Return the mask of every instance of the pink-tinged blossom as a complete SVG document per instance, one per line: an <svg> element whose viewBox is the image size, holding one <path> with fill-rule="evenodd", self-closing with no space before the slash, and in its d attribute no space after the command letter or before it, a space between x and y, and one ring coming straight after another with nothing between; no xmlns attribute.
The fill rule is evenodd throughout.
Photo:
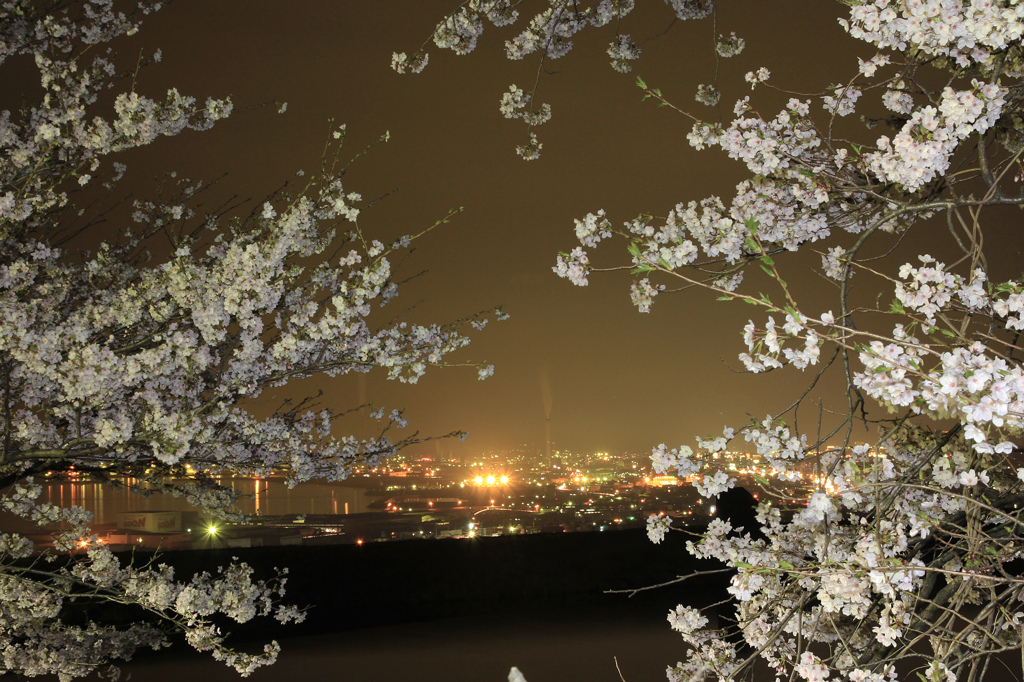
<svg viewBox="0 0 1024 682"><path fill-rule="evenodd" d="M605 211L602 209L595 214L591 213L586 215L584 219L575 221L576 228L575 229L577 237L583 246L592 247L596 247L599 241L606 239L612 236L611 225L606 216Z"/></svg>
<svg viewBox="0 0 1024 682"><path fill-rule="evenodd" d="M668 620L672 629L683 634L690 634L704 627L710 621L699 611L691 607L680 605L670 611L668 615Z"/></svg>
<svg viewBox="0 0 1024 682"><path fill-rule="evenodd" d="M671 516L651 514L647 520L647 534L650 541L655 544L660 544L670 528L673 520Z"/></svg>
<svg viewBox="0 0 1024 682"><path fill-rule="evenodd" d="M800 663L794 666L794 670L800 678L809 682L821 682L829 677L830 671L827 666L823 665L815 655L806 651L801 654Z"/></svg>
<svg viewBox="0 0 1024 682"><path fill-rule="evenodd" d="M588 284L587 277L589 273L589 259L586 253L581 247L577 247L567 254L559 254L556 260L556 264L553 268L553 272L560 277L564 277L577 286L585 286Z"/></svg>
<svg viewBox="0 0 1024 682"><path fill-rule="evenodd" d="M823 106L827 112L840 116L847 116L855 112L856 103L862 94L860 90L851 86L835 88L835 95L830 95L823 97Z"/></svg>
<svg viewBox="0 0 1024 682"><path fill-rule="evenodd" d="M744 77L745 81L751 84L751 89L753 89L760 83L766 82L770 77L770 71L764 67L760 67L757 71L749 72Z"/></svg>
<svg viewBox="0 0 1024 682"><path fill-rule="evenodd" d="M706 475L702 478L695 481L694 485L702 496L707 497L714 497L735 486L736 478L728 476L725 472L719 471L713 475Z"/></svg>

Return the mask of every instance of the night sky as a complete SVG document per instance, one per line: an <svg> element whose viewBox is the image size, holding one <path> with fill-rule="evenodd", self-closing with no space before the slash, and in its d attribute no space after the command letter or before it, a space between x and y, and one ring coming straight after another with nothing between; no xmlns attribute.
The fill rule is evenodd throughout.
<svg viewBox="0 0 1024 682"><path fill-rule="evenodd" d="M140 198L151 192L155 173L172 170L191 178L215 178L227 171L219 191L259 201L300 169L315 170L333 121L348 124L347 150L353 154L388 130L392 138L350 169L346 187L369 199L399 189L360 217L361 228L382 240L424 228L456 206L466 208L451 224L421 240L401 273L428 272L405 288L397 303L417 306L411 318L419 322L444 321L501 303L512 318L479 334L462 358L495 364L495 377L480 383L472 367L433 371L411 388L374 375L311 383L326 390L325 403L343 410L362 400L406 409L406 416L424 435L463 429L471 433L465 444L446 440L439 452L467 456L480 451L528 446L543 450L545 415L549 411L554 447L582 451L644 451L663 440L675 446L789 403L806 379L793 369L757 379L739 372L740 329L754 310L737 303L720 304L699 290L659 298L650 314L639 314L629 301L628 276L621 272L592 277L586 290L574 287L551 272L556 254L574 247L573 219L603 208L616 224L645 211L664 216L673 205L716 193L729 198L744 169L719 151L697 153L685 143L690 124L678 114L641 102L636 75L693 111L696 84L713 80L712 22L678 22L662 38L646 43L632 74L615 73L604 54L611 32L584 31L569 56L549 63L537 99L552 104L553 120L537 131L545 146L540 161L523 162L513 150L526 139L525 125L499 116L498 100L512 82L528 88L536 74L537 61L508 62L501 47L514 33L488 25L476 52L464 58L432 48L430 65L422 74L400 76L390 69L391 52L415 52L454 0L408 2L377 0L279 2L182 0L148 19L138 35L119 45L121 56L162 49L163 61L141 73L138 91L156 97L170 85L197 97L232 95L236 112L210 132L183 134L127 155L130 185ZM817 93L834 78L854 76L857 56L868 57L834 22L842 6L827 1L765 4L752 1L725 3L719 10L717 32L734 31L748 42L742 56L721 62L722 116L728 122L733 101L749 93L742 74L764 65L792 88ZM622 30L638 39L662 32L674 18L668 5L643 2ZM787 259L792 283L818 290L820 258L812 254ZM775 113L787 96L760 89L753 100L767 116ZM623 243L598 250L595 265L626 263ZM275 106L251 107L273 101L289 103L285 115ZM766 285L748 277L748 291Z"/></svg>

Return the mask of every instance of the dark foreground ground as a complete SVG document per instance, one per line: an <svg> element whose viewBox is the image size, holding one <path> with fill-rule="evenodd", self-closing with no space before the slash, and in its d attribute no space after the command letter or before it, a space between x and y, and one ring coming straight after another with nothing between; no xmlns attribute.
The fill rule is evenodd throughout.
<svg viewBox="0 0 1024 682"><path fill-rule="evenodd" d="M685 554L683 535L673 533L665 544L653 546L642 531L609 533L543 535L340 546L167 553L160 559L175 564L180 575L211 568L236 556L264 572L281 565L290 567L288 601L312 605L307 624L285 628L262 625L233 628L245 649L274 637L284 649L278 664L253 674L255 682L319 679L366 682L441 681L504 682L512 665L518 666L531 682L665 680L664 668L682 657L681 641L669 628L664 616L676 603L707 603L722 594L723 578L696 580L631 596L604 591L656 584L693 571L698 566ZM122 668L135 681L236 680L238 674L184 646L141 657Z"/></svg>
<svg viewBox="0 0 1024 682"><path fill-rule="evenodd" d="M673 532L662 545L652 545L643 532L564 534L321 547L272 548L168 553L157 560L174 564L180 577L198 570L212 570L236 556L266 575L276 566L290 566L288 601L311 606L306 624L284 627L263 623L230 628L240 649L258 650L272 637L284 648L277 665L257 671L250 679L256 682L406 682L505 682L510 666L518 666L529 682L652 682L665 680L665 668L685 656L680 638L669 629L665 616L676 604L705 605L721 600L728 575L719 574L629 596L605 591L662 583L697 570L720 568L716 563L697 564L685 553L685 535ZM239 680L237 673L182 644L168 651L141 655L121 669L136 682L225 682ZM985 682L1009 682L1020 669L1020 655L1013 651L986 676ZM774 677L766 672L754 680ZM914 679L909 671L899 679Z"/></svg>
<svg viewBox="0 0 1024 682"><path fill-rule="evenodd" d="M595 600L568 605L493 612L486 615L453 617L345 632L280 639L283 651L277 665L257 671L249 678L255 682L296 682L300 680L328 680L340 682L506 682L510 666L517 665L530 682L659 682L665 680L665 667L682 657L681 640L668 626L664 616L668 609L651 604L622 606L621 602L602 604ZM227 682L240 679L233 671L201 654L183 650L145 657L122 668L136 682Z"/></svg>
<svg viewBox="0 0 1024 682"><path fill-rule="evenodd" d="M540 605L553 606L597 597L600 602L610 599L604 592L659 584L702 568L721 568L717 562L696 563L685 551L685 535L673 532L660 546L651 544L642 530L599 533L566 533L467 539L433 540L311 547L287 547L169 552L157 560L172 564L180 577L228 563L234 556L254 567L258 576L272 575L275 567L289 568L287 602L310 606L306 624L286 628L286 634L316 634L464 615L482 615ZM659 590L659 597L673 602L688 601L725 585L725 577L691 579L681 585ZM236 628L243 637L280 633L261 624L246 628ZM629 601L624 595L615 595L616 601Z"/></svg>

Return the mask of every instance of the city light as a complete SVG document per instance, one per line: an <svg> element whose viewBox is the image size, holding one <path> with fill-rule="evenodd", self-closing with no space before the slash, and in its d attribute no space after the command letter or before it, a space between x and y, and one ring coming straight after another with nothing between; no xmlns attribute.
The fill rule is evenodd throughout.
<svg viewBox="0 0 1024 682"><path fill-rule="evenodd" d="M648 453L562 453L558 463L530 453L501 451L472 460L428 462L420 457L365 471L376 480L360 483L373 490L378 499L367 502L360 511L382 510L402 516L401 523L416 526L383 532L374 529L376 520L363 521L355 513L343 523L336 518L342 502L335 502L333 515L311 506L309 519L294 514L260 519L260 533L270 536L280 532L274 524L306 523L302 537L293 539L303 542L315 538L363 545L370 536L371 542L420 538L463 538L552 532L608 531L643 526L649 514L660 512L686 523L705 523L716 515L715 500L702 500L690 485L694 477L662 476L651 470ZM771 474L770 457L754 453L728 452L694 455L704 466L711 462L736 478L735 485L747 489L755 500L763 496L762 481ZM161 542L178 547L230 544L246 546L260 542L252 532L236 540L231 528L209 517L187 524L181 520L172 532L190 532L192 537L166 538ZM815 459L792 467L800 477L781 491L780 499L788 505L800 505L810 489L833 493L834 482L815 468ZM121 531L106 542L148 544L151 538ZM75 544L84 552L96 539L79 538ZM269 481L261 480L254 484L262 496Z"/></svg>
<svg viewBox="0 0 1024 682"><path fill-rule="evenodd" d="M508 475L487 474L489 475L478 475L473 478L472 481L476 486L486 486L491 487L499 485L506 485L509 483L509 479Z"/></svg>

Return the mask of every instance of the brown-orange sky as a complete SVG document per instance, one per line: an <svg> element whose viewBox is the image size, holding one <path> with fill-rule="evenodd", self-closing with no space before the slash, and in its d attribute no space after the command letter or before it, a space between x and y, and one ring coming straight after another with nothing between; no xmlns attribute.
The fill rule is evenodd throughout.
<svg viewBox="0 0 1024 682"><path fill-rule="evenodd" d="M403 272L429 271L406 288L397 302L416 305L415 321L442 321L502 303L512 319L482 331L463 357L495 364L495 377L480 383L472 367L432 371L414 387L374 378L315 382L326 390L325 402L342 410L365 398L381 406L406 408L406 417L424 434L469 430L467 443L445 442L440 451L458 454L530 444L543 449L547 408L556 447L578 450L645 450L662 441L677 445L789 403L807 378L790 369L768 378L738 373L742 326L754 310L737 303L716 303L711 295L695 291L660 298L649 315L632 308L624 273L592 277L587 289L573 287L550 271L558 251L574 247L573 220L602 207L616 223L645 211L663 215L678 202L730 194L743 169L718 151L697 153L686 143L687 119L639 100L637 74L681 104L691 105L696 85L713 79L711 22L678 22L666 35L647 44L631 75L616 74L604 55L610 32L581 33L570 56L549 63L537 99L552 104L554 119L538 130L545 147L540 161L524 162L513 151L525 138L524 125L501 118L497 103L510 84L531 85L537 61L508 62L501 46L513 33L488 26L476 52L464 58L431 47L431 63L421 75L400 76L390 69L392 51L415 52L438 19L457 4L452 0L371 0L280 2L257 0L180 0L149 19L122 52L163 50L163 62L143 71L137 87L151 96L171 85L197 97L232 95L236 113L210 132L165 139L128 156L133 188L144 196L156 171L173 170L192 178L214 178L226 171L222 191L259 200L300 169L314 169L333 121L348 124L348 150L353 154L388 129L392 140L355 164L348 176L348 187L369 198L400 189L360 217L362 229L385 238L419 231L454 207L466 208L451 224L421 240ZM717 32L735 32L748 42L742 56L721 62L722 116L729 120L733 100L749 93L742 74L763 65L792 89L814 92L855 72L858 46L834 23L842 7L830 1L765 3L749 0L721 4ZM661 2L641 3L626 31L639 38L659 33L671 22L672 12ZM793 283L817 288L816 255L789 259ZM621 242L597 251L596 264L625 263ZM770 114L777 110L783 96L759 90L753 102ZM281 116L275 106L246 110L247 106L274 101L289 102Z"/></svg>

